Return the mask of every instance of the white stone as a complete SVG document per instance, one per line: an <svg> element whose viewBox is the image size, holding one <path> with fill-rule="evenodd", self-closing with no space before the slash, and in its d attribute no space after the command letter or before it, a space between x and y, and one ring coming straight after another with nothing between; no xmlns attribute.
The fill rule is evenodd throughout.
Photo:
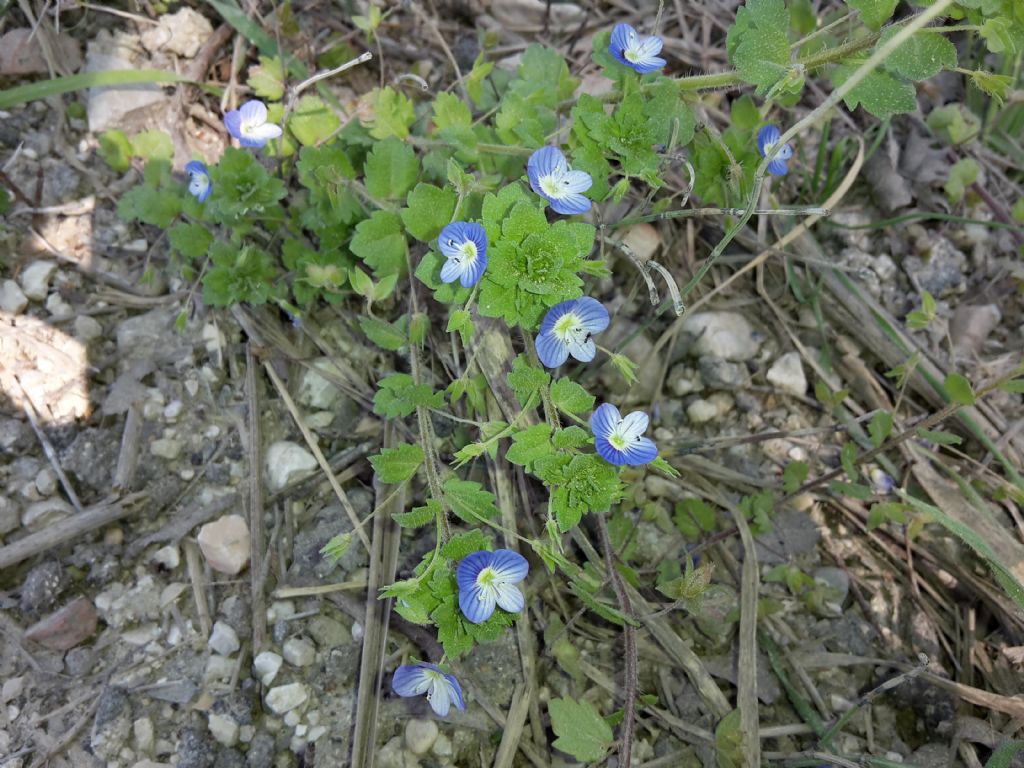
<svg viewBox="0 0 1024 768"><path fill-rule="evenodd" d="M300 714L295 711L290 711L284 715L284 723L290 728L296 728L300 722Z"/></svg>
<svg viewBox="0 0 1024 768"><path fill-rule="evenodd" d="M131 133L142 128L146 118L160 113L169 99L158 85L139 84L130 86L95 88L89 88L87 100L87 114L90 132L99 133L110 128L120 128ZM149 68L153 65L148 59L139 55L139 39L137 35L121 32L111 33L101 30L88 44L84 72L98 72Z"/></svg>
<svg viewBox="0 0 1024 768"><path fill-rule="evenodd" d="M203 680L204 683L219 681L230 680L233 676L235 668L235 662L230 658L213 654L208 658Z"/></svg>
<svg viewBox="0 0 1024 768"><path fill-rule="evenodd" d="M24 689L24 676L16 676L5 680L0 690L0 702L6 704L21 695Z"/></svg>
<svg viewBox="0 0 1024 768"><path fill-rule="evenodd" d="M239 741L248 744L254 738L256 730L254 726L250 725L242 725L239 730Z"/></svg>
<svg viewBox="0 0 1024 768"><path fill-rule="evenodd" d="M60 293L53 293L46 297L45 303L46 309L54 319L60 320L64 320L73 316L75 311L64 299Z"/></svg>
<svg viewBox="0 0 1024 768"><path fill-rule="evenodd" d="M451 740L447 735L443 733L439 735L432 748L432 752L439 757L450 757L453 753L453 746Z"/></svg>
<svg viewBox="0 0 1024 768"><path fill-rule="evenodd" d="M201 14L190 8L183 8L175 13L162 15L158 25L149 27L142 33L141 40L143 46L151 52L162 50L188 58L194 57L198 52L202 44L210 38L213 32L210 22Z"/></svg>
<svg viewBox="0 0 1024 768"><path fill-rule="evenodd" d="M59 498L56 497L30 504L24 511L21 520L23 526L34 532L44 528L73 514L74 510L71 505Z"/></svg>
<svg viewBox="0 0 1024 768"><path fill-rule="evenodd" d="M296 607L294 601L290 600L278 600L273 602L267 610L267 619L268 623L273 623L281 619L287 619L296 614Z"/></svg>
<svg viewBox="0 0 1024 768"><path fill-rule="evenodd" d="M154 456L168 460L173 460L179 457L184 446L180 440L169 438L161 438L153 441L150 445L150 451Z"/></svg>
<svg viewBox="0 0 1024 768"><path fill-rule="evenodd" d="M224 656L229 656L236 652L240 646L239 639L234 629L229 625L221 621L217 621L214 625L208 643L209 647L214 651Z"/></svg>
<svg viewBox="0 0 1024 768"><path fill-rule="evenodd" d="M303 684L298 682L273 688L267 693L265 702L268 708L276 714L282 715L302 705L309 697L308 688Z"/></svg>
<svg viewBox="0 0 1024 768"><path fill-rule="evenodd" d="M753 358L757 355L761 341L761 336L751 325L744 316L734 312L722 311L711 311L698 313L686 319L683 325L683 332L693 340L690 350L692 356L712 355L731 361L745 361Z"/></svg>
<svg viewBox="0 0 1024 768"><path fill-rule="evenodd" d="M37 490L44 497L52 496L56 492L57 486L57 478L56 473L48 467L41 470L36 476L34 483Z"/></svg>
<svg viewBox="0 0 1024 768"><path fill-rule="evenodd" d="M55 263L47 261L36 261L27 266L20 276L21 287L25 296L30 300L39 301L45 300L49 292L50 281L57 268Z"/></svg>
<svg viewBox="0 0 1024 768"><path fill-rule="evenodd" d="M405 730L405 744L413 754L420 755L426 754L434 744L439 734L439 729L436 721L413 718L407 722Z"/></svg>
<svg viewBox="0 0 1024 768"><path fill-rule="evenodd" d="M279 491L291 482L307 475L317 468L317 462L313 455L305 448L297 443L286 441L274 442L268 449L266 457L266 480L268 488L272 491Z"/></svg>
<svg viewBox="0 0 1024 768"><path fill-rule="evenodd" d="M179 418L184 406L181 400L174 400L165 407L163 412L163 416L166 421L173 422Z"/></svg>
<svg viewBox="0 0 1024 768"><path fill-rule="evenodd" d="M702 424L713 420L719 416L719 407L713 401L702 399L698 399L691 403L687 408L687 414L691 423L696 424Z"/></svg>
<svg viewBox="0 0 1024 768"><path fill-rule="evenodd" d="M28 304L28 299L16 282L8 279L0 283L0 311L15 315L21 314L26 308Z"/></svg>
<svg viewBox="0 0 1024 768"><path fill-rule="evenodd" d="M238 742L239 732L239 724L233 720L217 713L211 712L208 718L208 725L211 736L219 743L230 748Z"/></svg>
<svg viewBox="0 0 1024 768"><path fill-rule="evenodd" d="M288 639L284 642L283 649L283 656L286 661L294 666L303 667L312 665L315 659L315 649L312 643L306 638L294 637Z"/></svg>
<svg viewBox="0 0 1024 768"><path fill-rule="evenodd" d="M314 410L330 410L342 394L337 385L327 377L332 377L336 380L343 377L342 371L330 358L322 357L313 361L302 373L296 395L297 401Z"/></svg>
<svg viewBox="0 0 1024 768"><path fill-rule="evenodd" d="M73 335L81 341L89 342L103 335L103 329L100 323L93 317L86 315L78 315L75 319L73 325Z"/></svg>
<svg viewBox="0 0 1024 768"><path fill-rule="evenodd" d="M152 719L148 717L140 717L134 721L132 726L133 738L133 746L136 752L144 754L151 754L155 745L155 729Z"/></svg>
<svg viewBox="0 0 1024 768"><path fill-rule="evenodd" d="M327 733L327 727L319 725L309 729L308 733L306 735L306 741L310 743L315 742L320 738Z"/></svg>
<svg viewBox="0 0 1024 768"><path fill-rule="evenodd" d="M180 553L177 547L173 545L166 545L153 553L149 558L152 562L169 570L174 570L180 563Z"/></svg>
<svg viewBox="0 0 1024 768"><path fill-rule="evenodd" d="M253 660L253 668L259 678L264 686L268 686L272 683L279 671L284 661L281 656L271 651L264 651L257 655Z"/></svg>
<svg viewBox="0 0 1024 768"><path fill-rule="evenodd" d="M779 357L768 370L766 377L768 381L782 391L802 397L806 392L808 383L802 365L800 354L794 350Z"/></svg>
<svg viewBox="0 0 1024 768"><path fill-rule="evenodd" d="M250 535L245 519L239 515L234 514L223 516L217 520L202 526L197 538L199 546L211 568L217 571L231 575L238 574L248 563L250 548Z"/></svg>

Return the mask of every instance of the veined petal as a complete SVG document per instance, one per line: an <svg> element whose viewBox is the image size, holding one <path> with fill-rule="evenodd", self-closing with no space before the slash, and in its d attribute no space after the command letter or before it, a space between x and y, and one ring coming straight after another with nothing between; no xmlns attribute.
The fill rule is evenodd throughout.
<svg viewBox="0 0 1024 768"><path fill-rule="evenodd" d="M568 172L562 177L559 188L567 195L572 194L581 193L589 189L593 183L591 176L586 172L578 170L573 170Z"/></svg>
<svg viewBox="0 0 1024 768"><path fill-rule="evenodd" d="M785 161L791 159L794 153L792 147L788 142L780 147L776 153L775 158L777 160L781 160Z"/></svg>
<svg viewBox="0 0 1024 768"><path fill-rule="evenodd" d="M788 172L788 168L787 161L776 159L768 163L767 169L772 175L779 176L785 176Z"/></svg>
<svg viewBox="0 0 1024 768"><path fill-rule="evenodd" d="M620 54L631 45L636 38L637 34L635 30L631 25L624 23L619 23L613 29L610 40L610 48L616 49Z"/></svg>
<svg viewBox="0 0 1024 768"><path fill-rule="evenodd" d="M584 213L591 209L591 202L588 198L581 194L572 194L556 199L548 198L552 209L556 212L565 215L571 215Z"/></svg>
<svg viewBox="0 0 1024 768"><path fill-rule="evenodd" d="M440 279L445 283L451 283L460 278L463 273L463 266L454 259L448 258L442 266L440 272Z"/></svg>
<svg viewBox="0 0 1024 768"><path fill-rule="evenodd" d="M564 155L557 147L545 146L535 151L528 160L527 169L532 184L534 177L539 178L553 175L559 178L566 173L568 168Z"/></svg>
<svg viewBox="0 0 1024 768"><path fill-rule="evenodd" d="M249 138L254 140L266 142L281 136L283 132L279 125L271 123L263 123L249 128L247 132Z"/></svg>
<svg viewBox="0 0 1024 768"><path fill-rule="evenodd" d="M574 310L580 318L584 328L591 333L597 333L605 330L609 324L609 313L602 303L591 297L582 297L576 300Z"/></svg>
<svg viewBox="0 0 1024 768"><path fill-rule="evenodd" d="M465 710L465 705L461 686L455 676L447 673L443 673L450 690L450 695L453 702L459 710Z"/></svg>
<svg viewBox="0 0 1024 768"><path fill-rule="evenodd" d="M613 405L609 403L605 403L596 408L591 417L591 428L595 438L607 439L621 420L621 416L619 410Z"/></svg>
<svg viewBox="0 0 1024 768"><path fill-rule="evenodd" d="M550 308L546 313L541 325L540 334L548 334L552 332L559 319L568 313L574 311L578 301L575 299L565 301L561 302Z"/></svg>
<svg viewBox="0 0 1024 768"><path fill-rule="evenodd" d="M653 441L646 437L642 437L637 440L630 442L621 453L625 458L625 463L632 466L637 466L649 463L657 457L658 453L658 449Z"/></svg>
<svg viewBox="0 0 1024 768"><path fill-rule="evenodd" d="M627 461L624 453L612 446L606 437L601 437L595 436L595 448L600 456L609 463L616 466L621 466L627 463Z"/></svg>
<svg viewBox="0 0 1024 768"><path fill-rule="evenodd" d="M566 346L568 353L575 359L581 362L589 362L593 360L596 355L596 347L595 343L591 338L581 342L572 339Z"/></svg>
<svg viewBox="0 0 1024 768"><path fill-rule="evenodd" d="M461 560L456 570L456 581L460 593L475 587L477 579L481 571L491 563L492 553L482 550L471 553Z"/></svg>
<svg viewBox="0 0 1024 768"><path fill-rule="evenodd" d="M623 418L618 431L621 436L628 441L632 441L646 432L649 425L649 418L647 414L641 411L633 411Z"/></svg>
<svg viewBox="0 0 1024 768"><path fill-rule="evenodd" d="M471 263L465 266L460 278L461 285L467 288L471 287L479 281L488 263L488 259L485 252L478 252L476 259Z"/></svg>
<svg viewBox="0 0 1024 768"><path fill-rule="evenodd" d="M504 610L511 613L517 613L523 610L525 606L525 597L518 587L513 584L504 583L495 585L496 599L497 605Z"/></svg>
<svg viewBox="0 0 1024 768"><path fill-rule="evenodd" d="M481 224L473 222L474 223L467 223L463 231L465 239L473 242L477 249L478 255L485 255L488 245L488 241L485 229Z"/></svg>
<svg viewBox="0 0 1024 768"><path fill-rule="evenodd" d="M407 697L424 694L430 686L431 680L425 673L429 666L424 664L416 664L414 665L402 665L395 672L392 679L392 688L399 696Z"/></svg>
<svg viewBox="0 0 1024 768"><path fill-rule="evenodd" d="M261 124L266 122L268 115L268 111L266 106L262 101L256 100L250 100L243 104L238 111L243 122L250 124Z"/></svg>
<svg viewBox="0 0 1024 768"><path fill-rule="evenodd" d="M208 175L208 167L202 162L197 160L193 160L185 164L184 168L185 172L191 174L204 174Z"/></svg>
<svg viewBox="0 0 1024 768"><path fill-rule="evenodd" d="M225 114L224 119L225 126L230 135L237 139L242 139L241 130L242 117L239 110L232 110Z"/></svg>
<svg viewBox="0 0 1024 768"><path fill-rule="evenodd" d="M542 331L536 338L535 345L538 356L542 364L549 368L556 368L565 362L569 355L569 350L567 345L562 342L551 332L546 333Z"/></svg>
<svg viewBox="0 0 1024 768"><path fill-rule="evenodd" d="M667 65L667 61L661 57L651 56L652 57L640 59L631 65L639 74L645 74L659 70Z"/></svg>
<svg viewBox="0 0 1024 768"><path fill-rule="evenodd" d="M483 623L493 615L496 605L496 594L493 588L484 589L475 585L469 589L460 588L458 594L459 606L467 620L475 624Z"/></svg>
<svg viewBox="0 0 1024 768"><path fill-rule="evenodd" d="M452 701L451 692L446 679L442 677L439 679L435 678L432 682L428 697L429 703L434 712L439 716L444 717L449 713Z"/></svg>
<svg viewBox="0 0 1024 768"><path fill-rule="evenodd" d="M525 557L514 551L506 549L498 549L493 552L490 566L496 573L499 580L504 583L517 583L523 581L528 574L529 564Z"/></svg>
<svg viewBox="0 0 1024 768"><path fill-rule="evenodd" d="M643 39L635 48L638 58L645 61L649 60L657 56L663 50L663 40L659 37L655 35L650 35Z"/></svg>
<svg viewBox="0 0 1024 768"><path fill-rule="evenodd" d="M781 135L778 128L774 125L766 125L760 129L757 139L758 148L762 157L766 157L768 148L779 140Z"/></svg>

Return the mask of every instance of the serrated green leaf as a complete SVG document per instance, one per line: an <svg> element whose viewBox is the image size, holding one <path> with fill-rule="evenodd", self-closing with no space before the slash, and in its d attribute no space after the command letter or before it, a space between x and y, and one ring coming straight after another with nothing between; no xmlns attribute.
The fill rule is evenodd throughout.
<svg viewBox="0 0 1024 768"><path fill-rule="evenodd" d="M401 218L407 230L412 236L421 241L429 241L437 237L443 227L450 223L456 204L456 193L449 189L442 189L426 183L418 183L407 197L407 207L402 209Z"/></svg>
<svg viewBox="0 0 1024 768"><path fill-rule="evenodd" d="M1005 16L999 16L987 19L980 29L980 34L985 40L989 51L996 54L1004 53L1014 57L1024 49L1024 29L1021 24L1015 24L1013 20Z"/></svg>
<svg viewBox="0 0 1024 768"><path fill-rule="evenodd" d="M886 69L911 80L924 80L932 77L942 70L955 68L958 64L956 46L940 33L924 29L914 34L888 56L884 63ZM875 48L877 50L899 33L901 28L891 27L883 32Z"/></svg>
<svg viewBox="0 0 1024 768"><path fill-rule="evenodd" d="M774 85L786 76L790 60L790 49L788 37L789 21L789 12L782 0L748 0L746 4L737 11L736 19L727 36L727 49L731 60L744 81L758 86L758 93L764 94Z"/></svg>
<svg viewBox="0 0 1024 768"><path fill-rule="evenodd" d="M133 137L130 142L133 154L147 161L156 159L170 161L174 153L174 148L170 136L165 132L154 129L142 132Z"/></svg>
<svg viewBox="0 0 1024 768"><path fill-rule="evenodd" d="M513 433L512 438L513 443L506 452L506 459L511 463L522 466L528 466L539 459L551 454L554 450L551 440L552 429L549 425L541 423Z"/></svg>
<svg viewBox="0 0 1024 768"><path fill-rule="evenodd" d="M168 238L172 249L187 259L196 260L206 256L213 241L213 236L207 228L200 224L191 224L179 222L168 230Z"/></svg>
<svg viewBox="0 0 1024 768"><path fill-rule="evenodd" d="M847 4L859 13L860 17L871 30L877 31L891 18L899 0L846 0Z"/></svg>
<svg viewBox="0 0 1024 768"><path fill-rule="evenodd" d="M371 196L381 200L394 200L403 198L415 185L419 172L419 163L413 148L394 138L389 138L383 141L377 142L366 158L364 169L366 187Z"/></svg>
<svg viewBox="0 0 1024 768"><path fill-rule="evenodd" d="M868 431L873 446L877 448L881 446L891 433L893 426L893 417L892 413L888 411L880 410L873 415L868 426Z"/></svg>
<svg viewBox="0 0 1024 768"><path fill-rule="evenodd" d="M389 86L382 89L375 89L369 98L372 105L373 116L369 123L369 134L376 139L387 139L392 136L402 139L409 135L409 130L415 120L415 112L412 102L404 95Z"/></svg>
<svg viewBox="0 0 1024 768"><path fill-rule="evenodd" d="M451 478L444 483L443 488L446 501L454 514L468 523L477 524L491 520L499 514L495 504L495 496L476 482Z"/></svg>
<svg viewBox="0 0 1024 768"><path fill-rule="evenodd" d="M428 499L425 505L413 508L411 511L403 513L393 513L392 517L402 528L414 528L421 527L429 523L433 522L442 511L440 503L433 499Z"/></svg>
<svg viewBox="0 0 1024 768"><path fill-rule="evenodd" d="M364 316L359 318L360 327L372 342L383 349L391 351L395 351L408 344L408 340L404 332L393 324L379 318Z"/></svg>
<svg viewBox="0 0 1024 768"><path fill-rule="evenodd" d="M280 101L284 94L284 70L279 57L269 57L260 55L259 60L259 65L250 67L247 83L257 96L267 101Z"/></svg>
<svg viewBox="0 0 1024 768"><path fill-rule="evenodd" d="M840 453L840 461L842 466L848 477L851 481L855 481L859 478L859 473L856 467L856 461L858 454L858 449L856 444L852 442L847 442L843 444Z"/></svg>
<svg viewBox="0 0 1024 768"><path fill-rule="evenodd" d="M949 174L943 190L951 203L959 203L963 198L967 187L977 181L981 170L977 161L972 158L962 158L949 169Z"/></svg>
<svg viewBox="0 0 1024 768"><path fill-rule="evenodd" d="M794 461L787 464L783 472L783 488L786 493L793 493L803 485L807 478L809 473L809 468L806 462L800 461Z"/></svg>
<svg viewBox="0 0 1024 768"><path fill-rule="evenodd" d="M459 332L463 345L467 347L472 338L474 330L474 326L471 318L471 314L468 310L458 309L451 312L446 328L446 332Z"/></svg>
<svg viewBox="0 0 1024 768"><path fill-rule="evenodd" d="M315 95L308 95L300 98L288 120L288 128L296 138L303 146L315 145L319 144L335 134L341 124L340 120L333 110L322 99Z"/></svg>
<svg viewBox="0 0 1024 768"><path fill-rule="evenodd" d="M350 250L373 269L375 275L379 278L389 275L405 273L406 265L406 252L407 246L401 221L397 215L389 211L378 210L373 213L371 217L359 223L350 244Z"/></svg>
<svg viewBox="0 0 1024 768"><path fill-rule="evenodd" d="M688 539L695 539L706 533L714 531L716 526L716 511L702 499L694 498L687 498L675 505L674 515L673 519L680 532Z"/></svg>
<svg viewBox="0 0 1024 768"><path fill-rule="evenodd" d="M475 529L470 531L453 535L441 549L441 555L447 559L454 561L460 561L473 552L490 550L492 543L480 530Z"/></svg>
<svg viewBox="0 0 1024 768"><path fill-rule="evenodd" d="M590 443L592 439L591 434L577 425L570 425L570 426L556 431L552 437L552 444L556 450L570 449L574 449Z"/></svg>
<svg viewBox="0 0 1024 768"><path fill-rule="evenodd" d="M430 387L424 384L417 385L409 374L396 373L386 377L378 383L378 390L374 396L374 412L381 416L392 418L410 415L419 406L434 408L444 408L444 394L432 391Z"/></svg>
<svg viewBox="0 0 1024 768"><path fill-rule="evenodd" d="M918 428L915 433L922 438L938 445L958 445L962 443L962 438L955 434L939 430L929 430Z"/></svg>
<svg viewBox="0 0 1024 768"><path fill-rule="evenodd" d="M902 524L906 523L905 505L897 502L880 502L872 505L868 515L867 524L868 529L872 530L888 522L892 522Z"/></svg>
<svg viewBox="0 0 1024 768"><path fill-rule="evenodd" d="M946 376L944 383L944 387L952 402L967 406L973 405L977 401L970 383L965 377L958 373L952 372Z"/></svg>
<svg viewBox="0 0 1024 768"><path fill-rule="evenodd" d="M550 383L551 377L547 372L535 367L530 364L525 355L521 354L514 360L512 368L507 377L508 383L513 389L521 405L525 405L528 399Z"/></svg>
<svg viewBox="0 0 1024 768"><path fill-rule="evenodd" d="M602 760L614 741L612 730L590 702L585 700L577 701L567 698L557 698L549 701L548 706L553 730L558 738L553 742L553 746L581 761L591 763Z"/></svg>
<svg viewBox="0 0 1024 768"><path fill-rule="evenodd" d="M979 89L993 98L1001 106L1007 97L1008 91L1013 87L1013 78L1007 75L1002 75L980 70L970 71L971 82Z"/></svg>
<svg viewBox="0 0 1024 768"><path fill-rule="evenodd" d="M566 377L561 377L554 382L551 387L551 398L554 406L570 414L588 413L594 408L595 399L581 385Z"/></svg>
<svg viewBox="0 0 1024 768"><path fill-rule="evenodd" d="M843 98L848 109L853 110L859 105L879 119L886 119L897 114L913 112L917 109L917 100L916 91L913 85L883 70L875 70L869 74ZM834 86L840 87L867 59L857 58L846 60L834 69L831 76Z"/></svg>
<svg viewBox="0 0 1024 768"><path fill-rule="evenodd" d="M381 481L385 483L401 483L411 478L424 461L424 454L422 448L417 444L404 443L392 448L383 450L380 454L368 458Z"/></svg>
<svg viewBox="0 0 1024 768"><path fill-rule="evenodd" d="M966 143L973 140L979 135L981 127L981 120L964 105L959 103L952 103L937 108L931 111L926 120L928 127L938 136L954 146Z"/></svg>

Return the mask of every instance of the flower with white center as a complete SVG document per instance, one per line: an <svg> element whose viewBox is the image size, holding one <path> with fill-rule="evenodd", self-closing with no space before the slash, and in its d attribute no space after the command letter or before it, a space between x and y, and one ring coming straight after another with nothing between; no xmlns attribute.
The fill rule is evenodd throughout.
<svg viewBox="0 0 1024 768"><path fill-rule="evenodd" d="M402 665L395 671L392 681L392 688L399 696L408 697L426 694L428 702L436 714L442 717L448 715L452 703L460 710L464 710L465 706L461 686L454 676L441 670L438 666L426 662L409 665Z"/></svg>
<svg viewBox="0 0 1024 768"><path fill-rule="evenodd" d="M870 471L869 476L872 489L876 494L885 495L892 492L896 484L893 478L877 466Z"/></svg>
<svg viewBox="0 0 1024 768"><path fill-rule="evenodd" d="M492 616L496 606L511 613L517 613L523 609L525 602L524 596L516 584L524 580L528 573L528 563L524 557L511 550L499 549L493 552L479 551L467 555L460 563L456 572L459 604L462 612L471 623L480 624Z"/></svg>
<svg viewBox="0 0 1024 768"><path fill-rule="evenodd" d="M245 103L239 109L228 112L224 118L224 123L230 135L239 140L240 144L245 147L260 148L264 147L270 139L279 138L282 134L282 128L276 124L268 123L268 111L266 105L260 101L253 100Z"/></svg>
<svg viewBox="0 0 1024 768"><path fill-rule="evenodd" d="M608 50L618 61L641 74L649 73L660 69L666 65L666 60L658 56L663 47L662 39L653 35L648 36L639 34L630 24L620 23L615 26L612 33Z"/></svg>
<svg viewBox="0 0 1024 768"><path fill-rule="evenodd" d="M535 343L536 350L541 363L550 368L556 368L565 362L570 355L578 361L588 362L594 359L597 349L592 335L605 330L609 324L609 314L601 303L589 296L558 303L546 313Z"/></svg>
<svg viewBox="0 0 1024 768"><path fill-rule="evenodd" d="M535 151L528 160L527 173L533 191L548 201L555 212L562 214L579 214L588 211L592 202L582 194L592 186L592 177L584 171L572 170L569 166L563 153L555 147L546 146Z"/></svg>
<svg viewBox="0 0 1024 768"><path fill-rule="evenodd" d="M185 170L189 176L188 191L201 203L207 199L212 191L212 181L207 168L204 163L197 161L191 161L185 165Z"/></svg>
<svg viewBox="0 0 1024 768"><path fill-rule="evenodd" d="M781 136L779 129L773 125L766 125L760 129L757 140L758 144L758 149L762 157L767 157L772 148L778 143ZM793 150L790 144L786 143L779 148L768 165L768 170L772 175L783 176L788 173L787 161L793 157Z"/></svg>
<svg viewBox="0 0 1024 768"><path fill-rule="evenodd" d="M441 280L446 283L451 283L458 279L463 287L471 287L479 281L488 263L487 252L488 241L483 225L460 221L451 223L443 228L438 239L439 248L446 260L440 271Z"/></svg>
<svg viewBox="0 0 1024 768"><path fill-rule="evenodd" d="M592 415L590 422L595 441L596 450L609 464L636 466L646 464L654 460L658 454L658 449L653 441L643 436L649 426L649 418L646 413L639 411L632 412L623 418L616 406L606 403L598 407Z"/></svg>

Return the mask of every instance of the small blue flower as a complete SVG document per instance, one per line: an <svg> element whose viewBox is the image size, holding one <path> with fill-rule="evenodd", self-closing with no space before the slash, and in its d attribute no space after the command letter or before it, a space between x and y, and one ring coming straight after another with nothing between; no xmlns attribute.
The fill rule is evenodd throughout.
<svg viewBox="0 0 1024 768"><path fill-rule="evenodd" d="M438 666L427 663L418 663L411 665L402 665L395 671L392 681L392 688L399 696L408 697L426 694L428 702L436 714L442 717L448 715L452 702L460 710L464 710L465 706L461 686L454 676L441 670Z"/></svg>
<svg viewBox="0 0 1024 768"><path fill-rule="evenodd" d="M193 160L185 165L185 170L189 175L188 191L201 203L206 201L212 191L213 186L212 181L205 163Z"/></svg>
<svg viewBox="0 0 1024 768"><path fill-rule="evenodd" d="M528 563L524 557L511 550L499 549L493 552L479 551L467 555L460 563L456 572L459 604L463 614L472 623L479 624L490 618L497 606L511 613L517 613L523 609L525 602L523 594L515 585L524 580L528 573Z"/></svg>
<svg viewBox="0 0 1024 768"><path fill-rule="evenodd" d="M555 368L564 363L570 355L579 362L590 362L595 356L597 351L592 336L606 329L609 324L609 314L601 303L589 296L560 303L549 309L543 320L535 345L539 359L546 367Z"/></svg>
<svg viewBox="0 0 1024 768"><path fill-rule="evenodd" d="M479 281L488 263L487 252L488 241L483 225L460 221L451 223L443 228L438 239L439 248L446 260L440 271L441 280L446 283L451 283L458 279L463 287L471 287Z"/></svg>
<svg viewBox="0 0 1024 768"><path fill-rule="evenodd" d="M639 411L632 412L623 418L615 406L605 403L595 410L591 418L591 426L595 441L596 450L609 464L636 466L646 464L654 460L658 454L658 449L653 441L643 436L649 426L649 418L646 413Z"/></svg>
<svg viewBox="0 0 1024 768"><path fill-rule="evenodd" d="M773 125L766 125L760 129L757 140L759 151L762 157L766 157L770 151L778 142L781 136L779 129ZM788 173L787 161L793 157L793 150L790 144L786 143L779 148L773 159L768 165L768 170L772 175L783 176Z"/></svg>
<svg viewBox="0 0 1024 768"><path fill-rule="evenodd" d="M592 186L592 178L587 172L570 169L563 153L555 147L546 146L535 151L528 160L527 173L533 191L548 201L555 212L568 215L583 213L590 209L591 201L582 194Z"/></svg>
<svg viewBox="0 0 1024 768"><path fill-rule="evenodd" d="M894 479L880 468L876 467L870 471L869 476L871 483L872 490L877 494L884 495L891 493L896 485Z"/></svg>
<svg viewBox="0 0 1024 768"><path fill-rule="evenodd" d="M614 26L608 50L618 61L641 74L649 73L660 69L666 65L666 60L658 56L663 47L662 39L653 35L649 36L641 35L629 24L621 23Z"/></svg>
<svg viewBox="0 0 1024 768"><path fill-rule="evenodd" d="M228 112L224 117L224 123L230 135L239 140L240 144L245 147L260 148L264 147L270 139L279 138L282 134L282 128L278 125L267 122L268 112L266 105L262 101L253 100L245 103L239 109Z"/></svg>

